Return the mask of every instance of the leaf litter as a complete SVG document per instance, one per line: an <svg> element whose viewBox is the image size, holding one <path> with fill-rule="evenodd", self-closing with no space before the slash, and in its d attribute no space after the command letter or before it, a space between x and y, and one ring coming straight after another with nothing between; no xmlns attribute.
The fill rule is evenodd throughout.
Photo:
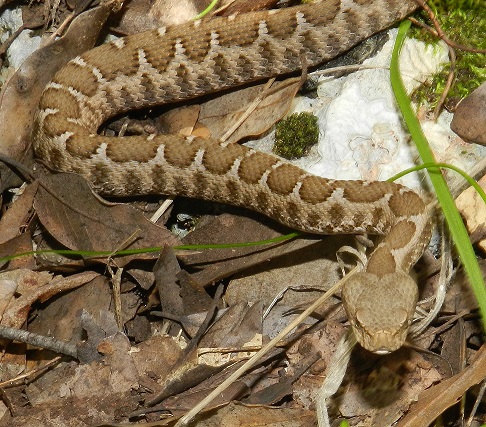
<svg viewBox="0 0 486 427"><path fill-rule="evenodd" d="M55 254L29 255L3 263L0 279L0 326L25 329L38 336L53 337L74 347L78 358L60 357L52 351L14 341L4 341L0 372L2 395L0 426L158 425L172 425L213 390L340 277L340 267L334 257L340 246L352 244L351 238L302 236L289 242L253 247L182 251L170 249L181 244L232 243L272 239L290 231L254 213L212 203L179 200L171 210L189 209L198 219L195 229L185 237L175 237L166 227L170 211L155 224L146 219L162 202L154 197L122 203L101 201L80 178L71 174L52 175L38 166L35 181L28 183L14 196L4 200L4 214L0 221L0 254L4 256L40 249L70 249L78 251L107 251L153 247L163 248L157 255L135 254L120 257ZM333 418L346 418L352 425L389 426L408 413L397 425L425 425L442 411L460 398L469 387L485 377L482 353L470 348L464 358L474 362L463 371L464 359L450 349L481 332L471 316L467 337L455 328L434 331L426 344L445 358L407 348L380 359L356 348L343 386L329 408ZM315 401L339 340L346 334L345 318L337 297L323 306L200 413L191 425L247 425L316 426ZM93 45L110 9L102 5L74 19L63 37L35 52L3 87L0 108L1 153L28 166L34 165L29 140L34 109L43 87L61 64ZM252 86L169 112L153 111L109 124L107 133L166 131L220 137L245 113L251 101L262 93L262 86ZM300 78L276 83L230 137L230 142L267 132L287 112L300 85ZM132 31L147 9L141 1L121 31ZM10 170L2 165L2 191L21 182ZM450 314L457 313L461 292L455 292ZM467 305L462 310L472 314L475 306ZM433 289L433 277L427 285Z"/></svg>

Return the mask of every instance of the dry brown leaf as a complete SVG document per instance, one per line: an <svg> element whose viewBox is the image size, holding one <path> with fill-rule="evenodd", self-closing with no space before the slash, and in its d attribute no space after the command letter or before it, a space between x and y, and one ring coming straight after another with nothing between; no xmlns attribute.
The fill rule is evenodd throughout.
<svg viewBox="0 0 486 427"><path fill-rule="evenodd" d="M287 367L283 373L281 370L273 373L273 384L268 385L257 391L253 390L250 396L241 401L246 404L253 404L268 405L277 404L287 397L292 396L293 401L296 397L296 393L294 389L294 384L298 381L310 377L317 380L318 384L306 382L309 388L309 392L317 390L319 385L321 385L323 380L323 375L318 376L309 374L310 369L321 365L319 352L310 352L305 354L294 364ZM305 405L299 402L301 408L312 409L315 407L315 399ZM259 380L258 387L263 383Z"/></svg>
<svg viewBox="0 0 486 427"><path fill-rule="evenodd" d="M90 313L93 318L98 319L102 310L108 310L112 301L112 293L110 287L109 280L102 276L97 276L85 285L67 292L55 299L49 302L49 304L35 311L35 318L29 324L28 328L30 332L53 337L67 342L78 343L85 339L85 335L81 323L80 314L84 310Z"/></svg>
<svg viewBox="0 0 486 427"><path fill-rule="evenodd" d="M43 186L49 188L49 192L42 188L38 191L34 204L40 221L50 234L64 246L74 250L103 251L110 251L126 248L122 246L133 236L137 238L128 248L140 248L179 244L179 240L166 229L158 226L148 221L139 210L127 205L105 205L93 194L85 180L76 174L56 174L43 179Z"/></svg>
<svg viewBox="0 0 486 427"><path fill-rule="evenodd" d="M246 347L253 347L259 349L262 344L262 324L263 304L257 303L250 306L246 303L240 303L232 306L215 322L201 340L198 346L199 356L199 363L204 363L213 365L220 365L243 358L248 358L248 352L236 352L233 354L228 351L232 349L243 349Z"/></svg>
<svg viewBox="0 0 486 427"><path fill-rule="evenodd" d="M110 19L110 23L114 28L114 30L123 34L132 34L137 33L154 28L181 24L192 19L207 6L206 0L133 0L129 2L125 2L121 10Z"/></svg>
<svg viewBox="0 0 486 427"><path fill-rule="evenodd" d="M172 315L178 316L182 316L186 314L183 300L180 294L180 285L178 281L177 275L181 270L177 260L172 249L168 247L164 247L155 265L153 270L155 277L155 282L159 295L160 300L166 312Z"/></svg>
<svg viewBox="0 0 486 427"><path fill-rule="evenodd" d="M32 215L31 209L32 209L33 200L37 191L37 183L33 183L25 187L22 193L14 202L10 204L9 208L1 218L0 223L0 245L3 244L9 240L19 236L22 230L27 226L29 219Z"/></svg>
<svg viewBox="0 0 486 427"><path fill-rule="evenodd" d="M456 199L456 204L465 222L472 242L477 242L483 253L486 252L486 205L481 197L472 186L461 193ZM482 177L477 183L484 189L486 186L486 177Z"/></svg>
<svg viewBox="0 0 486 427"><path fill-rule="evenodd" d="M352 243L352 238L340 238L328 237L323 240L313 241L314 244L280 253L278 257L272 256L270 260L262 264L246 268L243 272L232 277L225 294L225 300L229 305L239 301L247 301L251 303L262 300L268 308L276 296L287 290L279 299L278 307L293 307L309 305L325 291L327 290L341 278L341 274L335 253L343 244ZM310 243L307 239L302 242Z"/></svg>
<svg viewBox="0 0 486 427"><path fill-rule="evenodd" d="M99 349L104 355L103 361L79 365L73 362L60 364L49 370L26 387L24 392L29 401L29 405L13 417L9 414L5 414L0 421L0 426L18 427L23 426L43 426L72 427L92 425L97 425L104 422L109 422L120 416L120 411L131 412L137 405L137 400L131 391L138 387L139 383L138 371L132 359L132 355L129 341L123 334L116 332L116 324L112 318L115 329L114 335L108 337L100 344Z"/></svg>
<svg viewBox="0 0 486 427"><path fill-rule="evenodd" d="M170 373L166 377L161 379L162 387L160 391L152 396L145 402L147 407L151 407L158 404L168 398L182 393L194 387L204 387L203 382L209 379L214 379L215 375L223 370L228 365L214 366L203 364L198 364L197 359L197 349L193 348L188 351L186 350L182 356L172 367Z"/></svg>
<svg viewBox="0 0 486 427"><path fill-rule="evenodd" d="M303 335L302 338L295 342L286 352L289 363L288 369L286 370L288 375L294 375L295 367L303 358L318 354L320 358L314 365L293 384L292 393L293 400L296 406L308 409L315 409L317 392L324 382L326 371L336 350L336 347L341 339L347 332L347 327L342 322L326 320L321 329L314 327Z"/></svg>
<svg viewBox="0 0 486 427"><path fill-rule="evenodd" d="M253 101L263 94L264 96L255 109L227 140L234 143L251 136L259 136L269 129L289 111L292 102L301 84L301 78L294 78L274 83L268 91L263 92L264 84L233 91L229 93L206 102L201 107L199 122L211 130L211 137L219 139L235 124L246 111Z"/></svg>
<svg viewBox="0 0 486 427"><path fill-rule="evenodd" d="M192 134L197 122L201 107L198 105L189 105L170 110L156 119L157 127L167 134L177 134L185 136L189 136Z"/></svg>
<svg viewBox="0 0 486 427"><path fill-rule="evenodd" d="M279 408L271 407L246 405L235 403L229 403L228 405L216 410L205 411L196 416L194 420L186 426L191 427L219 427L224 426L257 427L261 426L272 427L316 427L316 416L315 411L310 411L297 408ZM172 426L179 420L172 418L168 420L149 423L145 423L143 427L157 427Z"/></svg>
<svg viewBox="0 0 486 427"><path fill-rule="evenodd" d="M151 387L154 392L158 392L161 387L154 379L162 379L169 375L173 367L182 354L182 350L176 340L172 337L168 335L155 335L136 346L137 351L132 352L132 357L141 377L143 377L144 383L150 381ZM163 363L159 362L163 356Z"/></svg>
<svg viewBox="0 0 486 427"><path fill-rule="evenodd" d="M2 325L6 326L19 328L26 322L28 314L33 303L37 301L44 302L56 295L60 293L83 285L96 277L97 273L89 271L69 276L65 278L61 276L54 277L50 274L46 272L35 272L25 269L0 273L0 280L6 280L13 281L16 285L16 292L15 299L11 301L7 308L3 314Z"/></svg>
<svg viewBox="0 0 486 427"><path fill-rule="evenodd" d="M43 376L42 380L38 384L27 386L26 391L30 404L34 407L44 407L58 404L59 400L70 398L75 401L96 397L107 397L114 398L119 394L127 393L138 385L138 373L131 358L129 341L121 332L106 338L99 346L99 351L104 353L103 361L86 364L79 364L72 370L62 366ZM69 417L65 421L73 418Z"/></svg>
<svg viewBox="0 0 486 427"><path fill-rule="evenodd" d="M120 408L127 410L133 409L134 403L128 391L127 393L110 394L108 392L106 396L93 396L82 399L77 399L67 396L65 396L50 404L41 405L34 407L28 406L24 407L22 413L14 417L7 412L0 421L0 427L78 427L93 426L111 422L119 417L120 413ZM86 380L96 377L96 373L102 378L107 378L109 373L109 368L107 365L102 372L103 376L98 372L85 376ZM78 375L83 379L83 372L81 369Z"/></svg>
<svg viewBox="0 0 486 427"><path fill-rule="evenodd" d="M170 411L174 417L178 417L186 413L208 395L215 387L210 388L204 388L197 387L179 395L168 398L163 403L163 407ZM250 390L244 381L236 381L221 393L213 400L208 408L208 412L215 409L226 405L233 400L240 398L248 394Z"/></svg>
<svg viewBox="0 0 486 427"><path fill-rule="evenodd" d="M82 273L65 278L60 276L53 278L51 274L46 272L35 272L25 269L16 270L0 273L0 282L3 288L7 290L8 294L3 295L8 301L2 315L1 325L16 328L21 328L26 322L32 306L37 301L44 302L60 293L83 285L97 276L97 273L89 272ZM6 352L2 354L0 366L0 378L13 378L25 369L25 357L26 359L25 346L22 344L9 344Z"/></svg>
<svg viewBox="0 0 486 427"><path fill-rule="evenodd" d="M441 335L440 338L442 342L441 356L441 360L445 360L442 368L444 372L449 372L453 374L459 373L464 367L464 352L458 349L466 348L466 337L465 333L464 322L461 320L456 322Z"/></svg>
<svg viewBox="0 0 486 427"><path fill-rule="evenodd" d="M236 143L245 138L261 135L269 129L289 111L291 103L300 87L301 78L292 78L282 81L274 82L270 89L264 90L265 84L235 90L202 103L200 105L182 106L169 111L156 120L158 129L166 133L178 133L185 136L191 135L219 139L252 107L252 103L262 97L256 107L243 122L227 140Z"/></svg>
<svg viewBox="0 0 486 427"><path fill-rule="evenodd" d="M315 254L324 257L343 243L342 239L331 239L331 243L322 240L322 237L310 236L303 236L303 238L274 244L225 249L213 249L209 251L201 251L197 253L190 253L178 252L178 257L188 267L198 269L190 276L203 286L207 285L241 271L262 263L268 264L268 260L288 255L288 263L292 264L291 257L299 257L297 253L302 247L315 247ZM266 220L255 214L244 216L223 214L209 220L183 239L184 244L225 243L249 242L275 238L289 231L275 223L275 229L265 225ZM321 246L325 247L330 244L330 249L323 252ZM332 256L332 260L335 260L335 252ZM349 245L349 240L344 241ZM275 296L275 292L269 291Z"/></svg>
<svg viewBox="0 0 486 427"><path fill-rule="evenodd" d="M0 245L0 257L14 256L19 254L31 252L33 248L32 239L30 233L26 232ZM34 255L30 254L31 255L19 257L9 261L8 264L3 266L4 270L13 270L23 268L35 269L37 265Z"/></svg>
<svg viewBox="0 0 486 427"><path fill-rule="evenodd" d="M20 195L9 206L0 221L0 257L13 255L32 251L33 248L31 236L31 221L33 217L32 206L35 195L37 191L37 182L26 186ZM36 265L33 256L24 256L10 261L4 269L9 270L20 268L30 268L34 269Z"/></svg>
<svg viewBox="0 0 486 427"><path fill-rule="evenodd" d="M223 16L228 16L234 14L266 9L277 4L278 0L236 0L231 2L228 7L223 10L221 14Z"/></svg>
<svg viewBox="0 0 486 427"><path fill-rule="evenodd" d="M409 412L395 427L421 427L429 425L447 409L455 404L461 399L468 389L486 379L486 345L483 344L479 351L478 351L470 365L457 375L442 381L438 384L421 393L418 399Z"/></svg>
<svg viewBox="0 0 486 427"><path fill-rule="evenodd" d="M147 402L148 407L160 403L171 396L179 394L193 387L199 388L214 388L215 374L221 371L227 366L234 366L234 361L240 359L241 353L237 351L230 352L226 351L221 354L221 347L236 349L242 348L246 345L252 345L261 346L261 318L262 306L257 304L250 308L245 304L240 304L229 308L222 316L217 319L195 348L196 338L191 341L184 354L171 369L170 374L163 379L163 388ZM237 329L237 334L233 331Z"/></svg>

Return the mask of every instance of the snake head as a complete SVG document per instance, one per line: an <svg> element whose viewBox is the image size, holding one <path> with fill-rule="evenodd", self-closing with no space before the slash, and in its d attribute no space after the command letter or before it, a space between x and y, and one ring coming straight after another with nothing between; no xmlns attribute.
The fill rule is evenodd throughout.
<svg viewBox="0 0 486 427"><path fill-rule="evenodd" d="M343 303L356 338L362 347L377 354L387 354L400 348L406 340L408 330L413 318L418 297L418 288L414 280L406 273L401 271L388 274L381 277L365 272L356 273L345 283L342 293Z"/></svg>

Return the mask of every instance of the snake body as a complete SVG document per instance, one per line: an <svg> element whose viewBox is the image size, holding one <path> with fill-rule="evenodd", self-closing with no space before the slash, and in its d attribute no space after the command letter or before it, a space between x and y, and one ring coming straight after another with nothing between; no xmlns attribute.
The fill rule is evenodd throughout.
<svg viewBox="0 0 486 427"><path fill-rule="evenodd" d="M164 135L115 138L98 135L97 130L106 119L129 110L183 100L277 75L296 71L304 64L311 66L335 57L360 41L402 19L416 7L413 0L328 0L274 11L257 12L164 28L129 36L97 47L72 60L58 72L44 90L35 119L33 138L36 155L53 170L75 172L85 177L99 193L107 195L159 194L180 195L223 202L253 209L295 229L317 234L366 233L382 235L363 270L350 279L343 290L343 301L357 339L365 348L378 353L388 353L403 345L414 312L418 293L416 284L408 273L422 253L430 237L426 205L418 194L401 185L384 182L340 181L314 176L277 158L239 145L199 138Z"/></svg>

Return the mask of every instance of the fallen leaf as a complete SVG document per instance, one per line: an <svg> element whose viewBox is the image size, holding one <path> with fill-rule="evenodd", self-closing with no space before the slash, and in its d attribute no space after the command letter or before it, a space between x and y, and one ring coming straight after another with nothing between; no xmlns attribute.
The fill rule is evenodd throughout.
<svg viewBox="0 0 486 427"><path fill-rule="evenodd" d="M304 410L299 408L280 408L261 406L249 406L237 403L230 403L216 410L205 411L196 416L194 420L186 425L189 427L213 427L228 426L251 427L263 426L272 427L315 427L317 422L315 411ZM172 419L150 423L145 423L143 427L155 427L174 426L178 419Z"/></svg>
<svg viewBox="0 0 486 427"><path fill-rule="evenodd" d="M230 136L226 141L235 143L251 136L259 136L269 129L289 111L292 102L301 84L301 78L292 78L282 81L274 82L268 91L263 92L264 85L258 85L236 90L208 101L202 104L199 118L199 122L211 130L211 138L220 139L246 112L250 104L261 95L263 97L256 107L244 121Z"/></svg>
<svg viewBox="0 0 486 427"><path fill-rule="evenodd" d="M0 223L0 245L13 238L18 237L22 229L25 229L29 223L29 220L32 215L32 208L33 200L37 191L37 182L26 186L23 190L19 197L18 197L11 203L6 211L1 218Z"/></svg>
<svg viewBox="0 0 486 427"><path fill-rule="evenodd" d="M69 276L65 278L61 276L53 277L50 273L44 272L35 272L26 269L4 272L0 274L0 280L10 280L16 282L16 298L12 300L8 307L4 312L1 325L19 328L26 322L28 314L33 303L37 301L44 302L56 295L67 290L75 288L83 285L96 277L97 273L89 271Z"/></svg>
<svg viewBox="0 0 486 427"><path fill-rule="evenodd" d="M67 342L78 343L82 341L85 337L85 333L81 324L81 312L85 310L98 320L100 311L109 309L112 299L112 295L108 278L101 276L97 276L83 286L72 290L61 295L57 298L51 301L44 307L40 307L36 310L34 319L30 322L28 327L29 331L42 335L48 335Z"/></svg>
<svg viewBox="0 0 486 427"><path fill-rule="evenodd" d="M483 381L486 377L486 345L483 344L477 353L469 366L459 373L422 392L418 397L417 401L412 407L406 416L396 424L396 427L421 427L429 425L447 409L457 403L463 396L469 388Z"/></svg>
<svg viewBox="0 0 486 427"><path fill-rule="evenodd" d="M470 238L473 243L478 242L478 245L483 252L483 254L486 250L486 225L486 206L483 199L481 197L473 187L470 187L462 192L456 199L457 208L460 212L465 222ZM486 186L486 177L482 177L477 183L484 189Z"/></svg>
<svg viewBox="0 0 486 427"><path fill-rule="evenodd" d="M57 174L43 178L43 184L49 191L44 188L40 189L34 201L34 205L40 221L49 233L64 246L73 250L96 251L111 251L128 248L144 248L179 244L179 240L166 229L158 226L147 220L140 211L128 205L108 205L101 203L100 199L93 194L86 181L80 176L73 174ZM136 240L127 247L123 245L134 235Z"/></svg>

